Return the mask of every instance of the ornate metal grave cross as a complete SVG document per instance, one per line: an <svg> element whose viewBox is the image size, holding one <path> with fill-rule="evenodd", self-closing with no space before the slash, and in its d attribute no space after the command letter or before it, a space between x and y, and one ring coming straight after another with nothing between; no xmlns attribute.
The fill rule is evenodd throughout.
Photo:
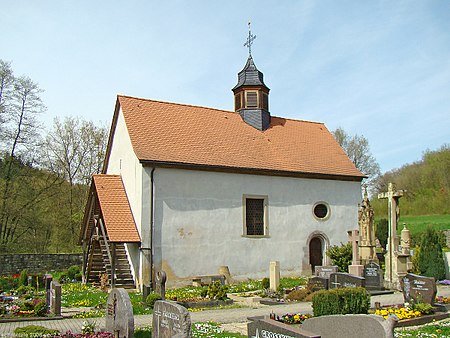
<svg viewBox="0 0 450 338"><path fill-rule="evenodd" d="M256 35L252 35L250 25L251 27L251 23L249 20L248 24L249 28L249 34L245 44L243 45L246 47L248 47L249 51L249 56L251 56L251 45L252 45L254 40L256 39Z"/></svg>

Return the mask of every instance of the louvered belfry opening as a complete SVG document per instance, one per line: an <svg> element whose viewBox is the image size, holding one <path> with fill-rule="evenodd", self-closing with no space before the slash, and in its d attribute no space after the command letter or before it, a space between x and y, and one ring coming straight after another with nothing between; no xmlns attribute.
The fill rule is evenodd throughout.
<svg viewBox="0 0 450 338"><path fill-rule="evenodd" d="M238 73L238 83L232 90L235 96L235 111L239 113L244 121L245 122L258 130L263 131L269 128L271 119L269 111L269 104L268 95L270 89L264 84L263 77L263 73L256 68L251 55L250 55L243 70Z"/></svg>

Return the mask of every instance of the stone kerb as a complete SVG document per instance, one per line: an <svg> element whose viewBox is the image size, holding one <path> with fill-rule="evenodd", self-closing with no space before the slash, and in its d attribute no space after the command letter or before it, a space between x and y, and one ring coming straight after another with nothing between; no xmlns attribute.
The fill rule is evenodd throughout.
<svg viewBox="0 0 450 338"><path fill-rule="evenodd" d="M133 338L134 334L134 319L131 301L126 290L122 288L113 288L110 292L107 301L107 305L105 322L106 330L114 334L115 337L126 338Z"/></svg>
<svg viewBox="0 0 450 338"><path fill-rule="evenodd" d="M248 337L255 338L269 337L278 338L320 338L321 336L317 334L310 332L302 327L300 328L282 323L266 317L262 318L248 318L250 321L247 326Z"/></svg>
<svg viewBox="0 0 450 338"><path fill-rule="evenodd" d="M191 337L191 321L189 311L184 307L172 301L164 300L155 301L153 312L152 329L152 338L167 338L171 337L182 338L187 338Z"/></svg>
<svg viewBox="0 0 450 338"><path fill-rule="evenodd" d="M391 316L386 321L383 317L375 315L365 315L361 314L349 315L335 315L315 317L305 320L302 325L303 329L313 332L319 335L323 338L334 338L338 337L347 338L394 338L394 328L395 324L399 319L395 316Z"/></svg>
<svg viewBox="0 0 450 338"><path fill-rule="evenodd" d="M436 284L434 278L430 277L426 277L409 273L401 279L401 286L405 302L425 303L432 304L434 303L437 292Z"/></svg>

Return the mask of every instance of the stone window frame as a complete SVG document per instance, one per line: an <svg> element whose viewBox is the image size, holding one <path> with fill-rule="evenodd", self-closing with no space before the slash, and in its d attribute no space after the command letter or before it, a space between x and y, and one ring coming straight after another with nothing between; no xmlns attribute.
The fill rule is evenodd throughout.
<svg viewBox="0 0 450 338"><path fill-rule="evenodd" d="M319 221L326 221L330 218L331 212L330 204L324 201L318 201L313 205L312 209L312 213L314 218ZM324 216L326 217L318 217L315 212L315 208L319 205L324 205L327 209L327 214Z"/></svg>
<svg viewBox="0 0 450 338"><path fill-rule="evenodd" d="M242 237L251 238L269 238L269 226L268 207L269 207L268 200L268 195L262 195L244 194L242 199L243 219L243 233ZM265 202L263 202L264 210L264 234L260 235L248 235L247 232L247 223L246 218L247 220L246 200L249 199L261 199Z"/></svg>

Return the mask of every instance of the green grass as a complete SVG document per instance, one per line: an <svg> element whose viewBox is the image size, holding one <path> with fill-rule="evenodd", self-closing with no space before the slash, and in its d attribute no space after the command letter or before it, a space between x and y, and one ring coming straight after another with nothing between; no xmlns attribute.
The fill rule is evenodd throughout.
<svg viewBox="0 0 450 338"><path fill-rule="evenodd" d="M428 225L432 225L435 230L445 230L450 229L450 215L425 215L423 216L401 216L399 222L398 230L399 234L403 228L403 223L406 223L407 228L409 229L411 234L415 234L417 233L424 232L428 226Z"/></svg>
<svg viewBox="0 0 450 338"><path fill-rule="evenodd" d="M407 328L399 328L395 329L394 336L395 338L414 337L422 338L426 337L430 337L441 338L450 337L450 319L448 319L443 321L427 324L415 329Z"/></svg>

